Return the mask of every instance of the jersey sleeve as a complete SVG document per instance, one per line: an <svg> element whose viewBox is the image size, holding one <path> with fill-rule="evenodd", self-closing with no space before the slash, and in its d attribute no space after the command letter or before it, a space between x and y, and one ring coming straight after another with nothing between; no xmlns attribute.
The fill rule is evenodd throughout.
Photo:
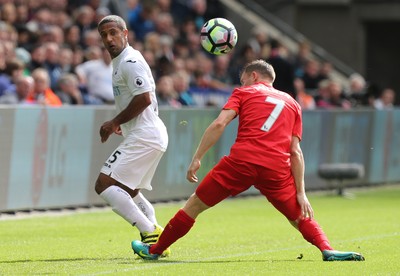
<svg viewBox="0 0 400 276"><path fill-rule="evenodd" d="M239 89L237 87L232 93L223 107L223 109L228 109L233 110L238 114L240 110L241 94Z"/></svg>
<svg viewBox="0 0 400 276"><path fill-rule="evenodd" d="M129 60L127 61L123 61L123 75L126 81L129 90L133 95L137 95L142 94L146 92L150 92L152 89L150 81L147 75L146 67L142 63L140 60L131 61L133 60Z"/></svg>

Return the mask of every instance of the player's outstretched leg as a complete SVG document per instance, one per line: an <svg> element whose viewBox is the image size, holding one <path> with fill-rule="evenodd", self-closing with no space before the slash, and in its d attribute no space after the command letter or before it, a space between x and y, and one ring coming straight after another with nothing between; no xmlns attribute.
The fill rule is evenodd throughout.
<svg viewBox="0 0 400 276"><path fill-rule="evenodd" d="M346 252L334 250L324 250L323 252L322 250L323 260L324 261L364 261L365 259L360 253L354 252Z"/></svg>
<svg viewBox="0 0 400 276"><path fill-rule="evenodd" d="M164 229L160 226L156 224L155 226L155 230L152 232L146 232L140 233L141 237L141 242L149 245L153 245L153 244L157 243L158 240L160 236ZM164 250L160 257L166 257L170 256L171 252L171 250L169 247L165 250Z"/></svg>
<svg viewBox="0 0 400 276"><path fill-rule="evenodd" d="M298 224L298 228L301 233L306 240L320 249L322 253L322 257L323 261L364 261L365 259L360 253L354 252L339 251L335 250L331 247L328 239L323 231L316 221L312 219L302 219Z"/></svg>
<svg viewBox="0 0 400 276"><path fill-rule="evenodd" d="M143 259L148 260L157 260L160 256L161 255L155 254L151 254L150 251L150 245L137 240L133 241L132 240L131 246L134 252Z"/></svg>

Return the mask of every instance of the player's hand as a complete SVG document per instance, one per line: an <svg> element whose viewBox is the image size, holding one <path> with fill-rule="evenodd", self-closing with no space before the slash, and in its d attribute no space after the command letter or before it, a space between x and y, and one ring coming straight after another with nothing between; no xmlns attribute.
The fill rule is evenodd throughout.
<svg viewBox="0 0 400 276"><path fill-rule="evenodd" d="M301 209L301 217L304 218L308 218L312 219L314 216L314 212L308 199L305 193L301 193L297 194L297 199Z"/></svg>
<svg viewBox="0 0 400 276"><path fill-rule="evenodd" d="M116 134L121 136L122 135L122 131L120 126L118 126L118 128L113 132Z"/></svg>
<svg viewBox="0 0 400 276"><path fill-rule="evenodd" d="M198 177L196 176L196 172L197 172L201 165L201 164L200 160L194 158L189 166L187 173L187 180L194 183L198 182Z"/></svg>
<svg viewBox="0 0 400 276"><path fill-rule="evenodd" d="M119 125L115 124L113 120L103 123L103 124L100 128L99 134L100 132L101 142L103 143L107 141L110 135L116 131L119 127Z"/></svg>

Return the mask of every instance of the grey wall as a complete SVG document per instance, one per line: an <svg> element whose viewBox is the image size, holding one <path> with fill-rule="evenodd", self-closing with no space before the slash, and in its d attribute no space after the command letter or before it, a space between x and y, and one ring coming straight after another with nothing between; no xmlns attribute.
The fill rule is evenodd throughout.
<svg viewBox="0 0 400 276"><path fill-rule="evenodd" d="M94 184L104 160L110 155L121 140L119 136L113 136L104 144L100 143L98 131L100 125L114 115L114 109L105 107L78 107L46 108L36 107L0 108L0 176L0 211L28 209L54 208L72 206L82 206L105 203L94 193ZM390 111L328 111L324 110L303 112L304 132L302 146L306 162L306 190L326 189L327 183L317 177L318 166L322 163L344 163L355 162L363 164L366 169L366 176L352 185L377 185L383 183L395 183L400 181L400 127L400 109ZM162 109L160 115L168 129L170 140L169 148L161 161L153 181L154 190L146 194L150 200L155 201L187 198L196 187L185 180L187 167L205 129L220 111L216 109L194 109L168 110ZM204 158L198 176L202 179L223 154L227 154L235 138L237 119L228 128L217 145Z"/></svg>

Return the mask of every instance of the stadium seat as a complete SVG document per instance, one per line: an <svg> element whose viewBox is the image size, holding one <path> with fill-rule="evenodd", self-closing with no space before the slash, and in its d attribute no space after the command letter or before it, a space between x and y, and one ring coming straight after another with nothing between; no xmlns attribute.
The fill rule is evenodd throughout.
<svg viewBox="0 0 400 276"><path fill-rule="evenodd" d="M327 180L331 183L333 180L335 184L333 188L337 188L338 192L337 191L338 195L344 195L344 189L346 184L351 180L356 180L364 176L364 165L357 163L324 163L319 166L318 171L318 176L323 179Z"/></svg>

